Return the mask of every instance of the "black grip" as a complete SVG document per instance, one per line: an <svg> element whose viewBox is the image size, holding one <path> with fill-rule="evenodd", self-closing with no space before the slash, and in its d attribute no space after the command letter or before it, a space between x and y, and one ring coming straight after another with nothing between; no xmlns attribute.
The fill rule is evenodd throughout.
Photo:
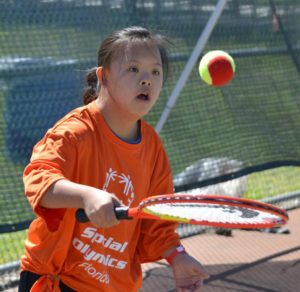
<svg viewBox="0 0 300 292"><path fill-rule="evenodd" d="M120 220L132 219L132 218L128 216L128 207L116 207L115 210L115 214L117 219ZM89 222L89 219L86 214L84 210L85 209L78 209L76 212L76 218L79 222L84 223Z"/></svg>
<svg viewBox="0 0 300 292"><path fill-rule="evenodd" d="M86 214L84 210L85 209L78 209L76 212L75 216L76 216L77 221L81 222L82 223L90 222L89 221L89 219Z"/></svg>

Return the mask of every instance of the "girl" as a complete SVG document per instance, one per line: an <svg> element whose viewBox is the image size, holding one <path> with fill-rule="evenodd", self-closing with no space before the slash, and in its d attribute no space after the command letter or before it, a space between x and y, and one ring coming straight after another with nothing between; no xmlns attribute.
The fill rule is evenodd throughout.
<svg viewBox="0 0 300 292"><path fill-rule="evenodd" d="M21 275L19 291L117 291L136 291L142 286L142 276L141 263L158 260L164 258L172 265L178 291L200 291L207 273L201 265L184 251L176 230L177 225L173 223L148 220L117 221L114 212L114 206L123 205L136 205L147 196L173 192L172 178L168 160L157 133L141 118L148 113L157 100L164 81L167 68L167 55L164 47L165 39L161 36L151 34L147 29L140 27L130 27L113 33L104 40L98 52L98 67L90 71L87 76L87 87L84 93L85 106L75 109L55 124L34 147L31 161L24 171L24 182L26 195L37 217L31 224L25 244L25 253L21 261ZM75 211L79 208L83 208L91 222L83 224L75 221Z"/></svg>

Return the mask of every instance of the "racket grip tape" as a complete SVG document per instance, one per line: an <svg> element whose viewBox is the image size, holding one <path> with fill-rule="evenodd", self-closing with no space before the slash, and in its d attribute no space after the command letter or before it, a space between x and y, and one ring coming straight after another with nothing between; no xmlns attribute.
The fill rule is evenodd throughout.
<svg viewBox="0 0 300 292"><path fill-rule="evenodd" d="M120 220L132 219L132 218L128 216L128 207L117 207L114 209L115 213L117 219ZM78 222L84 223L89 222L89 219L84 210L85 209L78 209L75 215Z"/></svg>

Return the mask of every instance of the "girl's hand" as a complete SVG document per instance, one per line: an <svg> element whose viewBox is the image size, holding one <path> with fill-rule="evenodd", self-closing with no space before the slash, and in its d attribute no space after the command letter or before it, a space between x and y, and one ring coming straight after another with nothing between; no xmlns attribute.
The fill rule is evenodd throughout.
<svg viewBox="0 0 300 292"><path fill-rule="evenodd" d="M210 278L208 273L199 262L192 257L186 253L182 253L177 255L174 259L172 263L172 268L176 283L176 292L198 292L203 291L203 283L204 279Z"/></svg>
<svg viewBox="0 0 300 292"><path fill-rule="evenodd" d="M114 194L109 193L101 190L96 189L92 189L84 196L83 201L84 209L86 214L90 220L91 223L97 227L104 228L108 228L113 226L119 224L119 220L115 217L114 207L122 205L121 203Z"/></svg>

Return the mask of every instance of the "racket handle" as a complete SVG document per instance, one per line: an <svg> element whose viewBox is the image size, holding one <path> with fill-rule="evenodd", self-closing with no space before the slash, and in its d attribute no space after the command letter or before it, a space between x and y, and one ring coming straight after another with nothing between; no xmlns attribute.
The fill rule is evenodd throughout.
<svg viewBox="0 0 300 292"><path fill-rule="evenodd" d="M128 215L128 213L129 207L115 207L114 211L115 211L116 218L119 220L128 220L133 218Z"/></svg>
<svg viewBox="0 0 300 292"><path fill-rule="evenodd" d="M115 210L115 214L117 219L120 220L132 219L132 218L128 216L128 207L116 207ZM84 210L85 209L78 209L76 212L76 216L75 214L77 221L83 223L89 222L89 219L86 214Z"/></svg>

